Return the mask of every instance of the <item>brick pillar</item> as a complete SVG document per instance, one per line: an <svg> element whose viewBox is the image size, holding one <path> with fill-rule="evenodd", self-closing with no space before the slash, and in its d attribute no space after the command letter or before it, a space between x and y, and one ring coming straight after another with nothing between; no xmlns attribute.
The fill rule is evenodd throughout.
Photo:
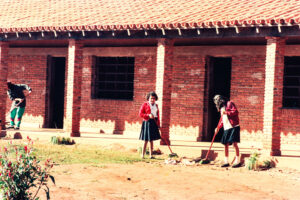
<svg viewBox="0 0 300 200"><path fill-rule="evenodd" d="M158 96L159 100L159 105L161 125L161 132L163 139L160 143L165 146L167 141L170 145L169 135L170 117L171 102L172 70L173 48L173 41L168 39L158 39L157 55L156 78L156 92Z"/></svg>
<svg viewBox="0 0 300 200"><path fill-rule="evenodd" d="M67 75L66 80L67 78L66 105L66 114L64 122L64 127L65 131L70 133L72 137L80 137L80 119L81 97L81 89L83 60L83 42L77 40L71 39L69 40L68 53Z"/></svg>
<svg viewBox="0 0 300 200"><path fill-rule="evenodd" d="M0 130L5 130L6 112L7 93L7 85L8 67L8 57L9 47L8 43L4 42L0 42L0 117L1 123Z"/></svg>
<svg viewBox="0 0 300 200"><path fill-rule="evenodd" d="M280 144L281 120L281 109L282 105L283 85L284 61L285 39L283 38L268 37L267 40L266 54L265 75L265 82L264 105L263 131L264 137L263 146L264 150L268 153L273 156L277 156L281 155Z"/></svg>

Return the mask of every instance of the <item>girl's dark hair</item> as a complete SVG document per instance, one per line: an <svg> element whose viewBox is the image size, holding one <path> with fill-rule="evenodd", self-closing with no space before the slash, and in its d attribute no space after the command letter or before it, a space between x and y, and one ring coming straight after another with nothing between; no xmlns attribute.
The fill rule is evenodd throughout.
<svg viewBox="0 0 300 200"><path fill-rule="evenodd" d="M218 112L220 112L220 110L224 105L225 107L228 101L229 101L228 98L225 97L221 95L215 95L213 99L213 100L216 105L216 109L217 107Z"/></svg>
<svg viewBox="0 0 300 200"><path fill-rule="evenodd" d="M7 83L8 88L11 89L12 89L13 84L9 81Z"/></svg>
<svg viewBox="0 0 300 200"><path fill-rule="evenodd" d="M146 98L148 101L151 96L155 97L156 100L158 100L158 98L157 94L153 91L149 92L146 96Z"/></svg>

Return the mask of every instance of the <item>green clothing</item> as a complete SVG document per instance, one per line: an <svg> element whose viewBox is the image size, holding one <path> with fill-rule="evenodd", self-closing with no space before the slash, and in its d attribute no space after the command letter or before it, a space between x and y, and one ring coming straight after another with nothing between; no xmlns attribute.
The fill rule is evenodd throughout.
<svg viewBox="0 0 300 200"><path fill-rule="evenodd" d="M12 101L12 106L10 111L10 115L11 119L10 120L10 124L11 126L15 126L15 118L17 114L17 118L16 127L19 128L20 126L22 117L24 113L26 105L26 100L25 96L23 92L24 90L28 90L30 92L32 91L30 87L28 85L24 84L16 84L8 83L8 88L9 88L7 92L8 96L13 102ZM17 98L22 99L22 101L16 101Z"/></svg>
<svg viewBox="0 0 300 200"><path fill-rule="evenodd" d="M13 105L11 106L14 106L19 105L17 107L25 107L26 105L26 100L25 96L23 92L25 90L32 91L30 87L28 85L24 84L11 84L11 85L8 91L7 92L8 96L12 101L13 99ZM20 101L14 101L17 98L24 99L23 102L22 102L18 105L19 102Z"/></svg>
<svg viewBox="0 0 300 200"><path fill-rule="evenodd" d="M10 125L13 126L15 125L14 121L16 114L17 116L17 120L16 127L20 127L22 117L24 113L25 109L25 107L18 107L13 109L12 108L10 115L11 118Z"/></svg>

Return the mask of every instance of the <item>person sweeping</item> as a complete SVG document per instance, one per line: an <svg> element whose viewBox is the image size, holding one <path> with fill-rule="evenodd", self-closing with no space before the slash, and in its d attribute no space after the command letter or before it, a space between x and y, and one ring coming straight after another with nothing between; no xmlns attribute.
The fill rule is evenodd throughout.
<svg viewBox="0 0 300 200"><path fill-rule="evenodd" d="M147 143L150 142L150 150L149 152L150 158L154 158L152 157L153 149L153 141L161 139L159 131L160 126L159 113L158 105L154 102L158 100L158 98L157 94L153 91L148 93L146 97L147 101L147 102L143 103L139 111L139 116L143 118L143 121L142 125L139 139L144 141L144 144L141 157L144 158L147 146Z"/></svg>
<svg viewBox="0 0 300 200"><path fill-rule="evenodd" d="M31 89L28 85L24 84L13 84L12 82L8 81L7 84L8 91L7 92L8 96L12 101L12 103L10 111L10 126L7 127L8 129L13 128L17 130L20 128L21 120L25 110L26 104L26 96L25 96L23 91L26 90L28 91L27 97L31 92L32 91ZM15 125L15 118L17 115L17 122Z"/></svg>
<svg viewBox="0 0 300 200"><path fill-rule="evenodd" d="M241 166L240 160L238 143L240 142L240 129L238 112L237 108L233 102L229 100L225 97L220 95L215 95L213 99L217 109L221 116L220 126L219 128L223 127L224 131L224 133L221 139L221 143L226 146L225 147L225 153L224 164L221 165L221 167L226 167L230 166L228 161L229 153L229 145L233 144L235 151L236 156L235 159L234 165L231 167L236 168Z"/></svg>

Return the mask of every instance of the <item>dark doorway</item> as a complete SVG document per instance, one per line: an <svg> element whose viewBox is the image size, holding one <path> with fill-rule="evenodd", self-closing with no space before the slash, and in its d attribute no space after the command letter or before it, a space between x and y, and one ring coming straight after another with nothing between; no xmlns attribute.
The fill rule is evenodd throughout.
<svg viewBox="0 0 300 200"><path fill-rule="evenodd" d="M48 62L47 91L46 106L47 104L46 113L46 120L45 127L48 128L63 128L64 108L64 101L65 79L65 72L66 58L64 57L54 57L48 56Z"/></svg>
<svg viewBox="0 0 300 200"><path fill-rule="evenodd" d="M206 131L205 135L204 140L211 141L213 137L215 128L216 128L220 118L220 114L217 110L215 105L213 101L213 97L217 94L223 95L224 96L230 98L231 73L231 63L232 59L227 57L208 57L207 60L207 82L208 80L206 92L207 90L207 112ZM221 129L215 139L216 142L219 142L221 138L223 133L223 129Z"/></svg>

